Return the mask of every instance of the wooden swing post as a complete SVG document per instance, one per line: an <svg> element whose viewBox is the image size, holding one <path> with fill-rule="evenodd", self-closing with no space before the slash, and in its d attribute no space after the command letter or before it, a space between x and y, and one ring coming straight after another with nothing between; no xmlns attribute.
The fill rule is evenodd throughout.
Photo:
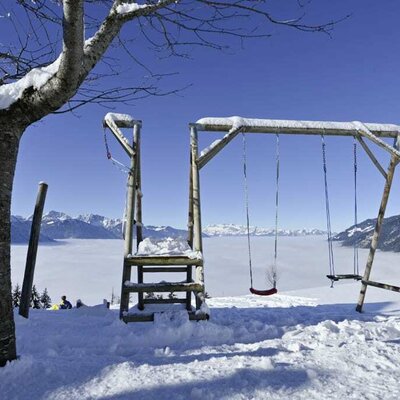
<svg viewBox="0 0 400 400"><path fill-rule="evenodd" d="M376 223L370 246L370 248L365 270L362 280L362 283L358 301L356 308L356 311L361 312L362 310L368 285L388 290L399 291L399 288L390 285L369 281L375 254L378 244L380 234L388 201L391 188L396 167L399 161L399 157L392 155L386 175L386 179L380 206ZM398 137L395 144L397 150L399 147L399 137Z"/></svg>
<svg viewBox="0 0 400 400"><path fill-rule="evenodd" d="M203 251L202 238L201 209L200 196L200 183L198 161L198 135L196 126L192 124L190 126L191 161L191 196L190 194L191 201L189 205L193 215L193 250L202 254ZM203 286L203 290L195 293L196 301L196 309L199 310L205 300L204 281L204 271L203 262L201 265L197 265L196 268L195 281Z"/></svg>

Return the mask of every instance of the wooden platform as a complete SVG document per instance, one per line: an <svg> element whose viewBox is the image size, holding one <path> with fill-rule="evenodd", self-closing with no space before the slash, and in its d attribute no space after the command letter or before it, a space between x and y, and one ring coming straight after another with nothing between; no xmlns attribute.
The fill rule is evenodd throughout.
<svg viewBox="0 0 400 400"><path fill-rule="evenodd" d="M191 258L185 255L156 255L158 256L152 255L147 256L139 255L133 255L125 258L125 262L129 265L144 266L153 266L182 265L203 265L203 259L197 258Z"/></svg>
<svg viewBox="0 0 400 400"><path fill-rule="evenodd" d="M205 290L203 282L197 282L193 280L193 269L202 268L203 264L203 258L191 258L185 254L177 255L130 255L124 258L124 270L121 297L121 302L120 317L125 322L142 322L154 320L154 313L163 312L161 306L159 311L154 311L154 307L150 308L152 312L146 311L150 305L182 304L187 311L190 320L203 320L208 319L208 315L199 311L201 306L204 301L204 292ZM144 275L147 273L153 274L184 273L184 280L177 282L167 280L159 282L144 283ZM137 312L129 314L128 310L131 293L137 293ZM136 281L132 283L131 278L132 268L136 270ZM196 311L193 311L192 304L192 295L196 300ZM173 295L164 296L166 294L184 293L184 298Z"/></svg>
<svg viewBox="0 0 400 400"><path fill-rule="evenodd" d="M204 286L198 283L192 282L172 282L150 283L139 283L125 282L124 287L124 291L129 292L135 293L156 292L200 292L204 290Z"/></svg>
<svg viewBox="0 0 400 400"><path fill-rule="evenodd" d="M126 323L133 322L150 322L154 321L154 317L156 313L151 313L141 312L139 313L125 314L122 316L122 320ZM188 314L189 320L197 321L202 320L207 320L209 319L209 315L204 313L192 311L189 311Z"/></svg>

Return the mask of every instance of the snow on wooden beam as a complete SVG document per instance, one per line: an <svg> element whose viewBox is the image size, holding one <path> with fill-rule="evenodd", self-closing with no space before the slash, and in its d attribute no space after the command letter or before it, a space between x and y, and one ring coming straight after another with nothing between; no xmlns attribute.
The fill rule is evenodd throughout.
<svg viewBox="0 0 400 400"><path fill-rule="evenodd" d="M136 125L141 125L141 121L133 119L130 115L126 114L116 113L107 113L104 118L103 121L103 126L107 128L107 121L111 120L115 123L117 127L122 128L132 128Z"/></svg>
<svg viewBox="0 0 400 400"><path fill-rule="evenodd" d="M217 131L228 132L241 128L244 132L255 133L303 134L308 135L322 135L352 136L358 131L353 122L339 122L317 121L286 120L264 119L255 119L238 117L218 118L206 117L199 120L194 124L198 131ZM377 137L387 137L396 138L400 133L400 126L393 124L388 124L366 123L365 127Z"/></svg>
<svg viewBox="0 0 400 400"><path fill-rule="evenodd" d="M108 113L104 118L103 123L103 127L108 127L128 155L130 157L134 157L135 153L132 147L119 128L122 127L121 123L122 119L117 119L121 116L125 117L126 126L124 125L123 127L131 127L128 124L132 123L132 127L137 126L141 127L141 123L135 124L133 119L127 115L121 114Z"/></svg>

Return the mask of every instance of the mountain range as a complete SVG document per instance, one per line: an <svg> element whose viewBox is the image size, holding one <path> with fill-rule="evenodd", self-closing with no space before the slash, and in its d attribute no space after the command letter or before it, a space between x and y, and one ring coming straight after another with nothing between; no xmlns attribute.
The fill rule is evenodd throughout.
<svg viewBox="0 0 400 400"><path fill-rule="evenodd" d="M43 243L52 243L59 239L77 238L78 239L122 239L122 220L109 218L100 215L92 214L80 215L76 217L72 217L64 213L56 211L51 211L43 215L42 220L40 241ZM27 243L29 239L32 216L27 218L19 216L12 216L11 222L12 226L11 233L12 243L16 244L21 243ZM203 231L204 237L227 236L242 236L247 235L247 231L246 226L230 224L221 224L217 225L209 225ZM174 228L170 226L154 226L148 225L143 227L143 235L146 237L161 238L170 237L176 237L187 238L187 230ZM286 230L280 229L277 235L285 236L323 235L326 232L316 229L308 230L304 229L292 230ZM270 229L255 227L250 227L250 234L253 236L274 236L276 231Z"/></svg>
<svg viewBox="0 0 400 400"><path fill-rule="evenodd" d="M353 225L344 231L334 236L332 240L340 241L343 246L355 246L362 248L369 248L376 223L376 218L374 219L368 219L360 223L356 226ZM378 245L378 249L385 251L391 251L400 252L400 215L396 215L384 219L382 226Z"/></svg>

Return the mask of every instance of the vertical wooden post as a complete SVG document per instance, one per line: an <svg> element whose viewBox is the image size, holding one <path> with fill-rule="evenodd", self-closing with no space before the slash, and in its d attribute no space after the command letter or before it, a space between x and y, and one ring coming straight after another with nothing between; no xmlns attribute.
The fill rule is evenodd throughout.
<svg viewBox="0 0 400 400"><path fill-rule="evenodd" d="M193 162L192 151L189 151L190 155L189 184L189 196L188 219L188 242L189 246L193 249L193 238L194 230L193 225L194 227L193 214ZM186 310L191 311L192 292L186 292ZM187 268L186 281L191 283L192 279L192 266L188 264Z"/></svg>
<svg viewBox="0 0 400 400"><path fill-rule="evenodd" d="M134 131L134 140L137 160L136 163L136 189L137 187L136 196L137 203L136 210L136 249L139 245L143 239L142 220L142 204L141 181L141 141L140 128ZM140 292L138 294L138 309L143 311L144 307L144 293ZM143 266L137 266L137 283L143 283Z"/></svg>
<svg viewBox="0 0 400 400"><path fill-rule="evenodd" d="M198 155L198 137L197 130L195 125L190 125L191 141L191 159L192 179L193 223L193 251L203 252L202 242L201 208L200 197L200 186L199 171L197 163ZM203 265L199 266L196 266L196 282L204 285L204 270ZM204 299L204 292L202 293L196 293L196 309L199 309Z"/></svg>
<svg viewBox="0 0 400 400"><path fill-rule="evenodd" d="M131 156L130 165L130 171L128 179L127 190L126 217L125 235L124 258L133 253L133 233L135 221L134 222L135 208L136 186L136 178L137 174L136 170L137 156L137 151ZM125 281L130 281L131 277L131 266L124 261L123 270L121 295L120 312L120 318L122 318L124 312L128 311L129 305L130 294L124 290L124 285ZM135 123L133 130L133 148L137 149L135 141L135 137L137 137L137 132L140 131L140 125Z"/></svg>
<svg viewBox="0 0 400 400"><path fill-rule="evenodd" d="M387 173L386 178L384 189L376 223L375 228L371 242L370 249L369 253L363 278L362 281L368 281L370 276L374 259L375 254L378 244L381 228L383 222L391 187L396 166L399 161L398 157L396 155L392 155ZM363 306L367 288L366 284L362 283L358 301L356 308L356 311L361 312ZM398 148L398 141L395 147Z"/></svg>
<svg viewBox="0 0 400 400"><path fill-rule="evenodd" d="M37 252L40 234L42 216L48 187L47 183L40 182L34 211L32 223L29 243L26 262L25 271L20 301L19 314L25 318L29 318L29 311L33 281L36 262Z"/></svg>
<svg viewBox="0 0 400 400"><path fill-rule="evenodd" d="M137 174L136 178L137 196L136 221L136 232L137 248L139 244L143 239L142 213L142 199L141 174L141 137L140 128L134 132L135 138L134 136L134 141L136 145L136 151L137 157L136 168Z"/></svg>
<svg viewBox="0 0 400 400"><path fill-rule="evenodd" d="M188 242L189 246L193 249L193 233L194 231L193 227L194 223L193 216L193 162L192 153L190 150L190 163L189 184L189 199L188 220Z"/></svg>

